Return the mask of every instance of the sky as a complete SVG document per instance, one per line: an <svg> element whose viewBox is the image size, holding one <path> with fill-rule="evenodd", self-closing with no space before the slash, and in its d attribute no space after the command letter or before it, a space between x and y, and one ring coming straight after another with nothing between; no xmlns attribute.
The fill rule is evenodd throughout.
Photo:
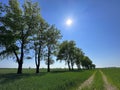
<svg viewBox="0 0 120 90"><path fill-rule="evenodd" d="M63 35L62 41L65 40L73 40L76 42L76 46L82 49L87 56L90 57L90 58L97 67L120 67L120 0L34 0L34 1L39 3L41 10L42 11L40 11L43 18L50 24L55 24L56 27L60 30L62 35ZM16 61L5 59L7 60L4 60L0 61L0 67L9 67L14 68L12 67L17 67L17 63L14 62ZM31 67L35 67L34 60L25 60L23 66L25 68L30 66ZM67 67L66 65L65 67L65 62L60 63L58 62L54 63L56 64L51 65L52 68ZM65 23L67 19L71 19L72 20L72 24L69 26ZM0 0L0 2L6 3L9 1L7 0ZM46 67L46 66L42 60L41 67ZM21 4L22 2L23 4L24 0L18 0L20 1Z"/></svg>

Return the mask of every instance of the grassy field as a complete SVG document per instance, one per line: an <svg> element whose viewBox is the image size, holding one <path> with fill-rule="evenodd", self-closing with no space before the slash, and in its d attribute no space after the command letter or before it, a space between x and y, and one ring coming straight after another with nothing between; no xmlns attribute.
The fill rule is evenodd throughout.
<svg viewBox="0 0 120 90"><path fill-rule="evenodd" d="M107 77L108 81L112 84L114 85L120 90L120 68L105 68L107 69L102 69L102 70Z"/></svg>
<svg viewBox="0 0 120 90"><path fill-rule="evenodd" d="M33 73L36 71L33 69L25 69L23 70L24 74L20 75L17 75L16 73L16 69L0 69L0 90L74 90L82 83L91 76L94 72L94 70L90 70L78 71L71 72L58 70L57 71L53 70L53 71L49 73L45 72L45 70L41 70L41 72L42 73L38 74Z"/></svg>
<svg viewBox="0 0 120 90"><path fill-rule="evenodd" d="M60 69L52 69L50 73L48 73L47 74L46 69L42 69L40 74L35 74L35 70L33 69L23 69L23 74L21 75L16 74L16 69L0 69L0 90L74 90L78 89L79 85L80 87L82 83L83 84L84 81L88 80L89 77L93 75L94 72L95 74L92 83L87 87L86 87L81 90L106 90L105 86L105 82L103 81L102 74L99 72L102 71L104 73L107 78L108 82L109 82L115 86L120 90L120 68L105 68L107 69L103 69L87 70L75 71L71 71Z"/></svg>

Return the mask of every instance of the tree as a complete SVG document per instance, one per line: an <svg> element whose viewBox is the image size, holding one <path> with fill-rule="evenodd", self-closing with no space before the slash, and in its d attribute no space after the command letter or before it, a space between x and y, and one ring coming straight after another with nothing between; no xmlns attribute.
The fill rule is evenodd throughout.
<svg viewBox="0 0 120 90"><path fill-rule="evenodd" d="M60 31L56 28L55 27L54 25L50 26L49 27L47 30L46 35L46 40L47 54L47 71L50 72L50 66L51 56L55 54L54 53L57 49L58 44L59 40L59 38L60 40L62 36L61 35Z"/></svg>
<svg viewBox="0 0 120 90"><path fill-rule="evenodd" d="M82 67L86 69L90 69L90 68L92 64L92 61L88 58L90 57L84 56L82 60Z"/></svg>
<svg viewBox="0 0 120 90"><path fill-rule="evenodd" d="M76 49L75 45L76 45L74 41L69 41L68 47L69 51L69 57L71 65L71 66L72 71L74 66L75 60L75 49Z"/></svg>
<svg viewBox="0 0 120 90"><path fill-rule="evenodd" d="M36 69L36 73L39 73L40 62L44 57L44 53L45 55L44 50L46 42L45 35L46 35L46 31L45 30L47 29L48 25L45 23L44 23L43 19L41 22L38 23L40 23L38 27L38 31L39 32L35 33L35 37L33 37L34 44L35 58Z"/></svg>
<svg viewBox="0 0 120 90"><path fill-rule="evenodd" d="M91 64L91 69L95 69L96 65L95 64Z"/></svg>
<svg viewBox="0 0 120 90"><path fill-rule="evenodd" d="M76 47L75 50L75 62L79 71L81 68L81 63L84 56L84 55L83 51L79 48Z"/></svg>
<svg viewBox="0 0 120 90"><path fill-rule="evenodd" d="M8 56L9 51L10 52L13 53L16 58L16 60L18 64L18 68L17 73L20 74L22 73L22 67L25 55L24 57L24 55L28 47L29 42L29 38L31 38L32 33L35 31L38 20L38 11L39 9L36 3L32 3L31 1L26 1L24 5L23 4L23 9L20 8L19 3L17 0L9 0L9 6L6 7L6 12L5 16L1 19L1 22L3 26L2 27L1 32L5 32L4 36L2 36L3 39L6 38L6 41L0 40L2 47L6 48L1 53L1 55L5 54L4 55ZM11 41L10 39L11 36ZM10 36L7 36L8 35Z"/></svg>
<svg viewBox="0 0 120 90"><path fill-rule="evenodd" d="M71 67L73 71L74 62L75 64L74 57L76 56L74 56L75 42L73 41L66 41L68 40L64 41L60 44L59 49L58 55L57 56L57 60L64 60L68 65L69 70L71 70ZM70 66L70 64L71 64L71 65Z"/></svg>

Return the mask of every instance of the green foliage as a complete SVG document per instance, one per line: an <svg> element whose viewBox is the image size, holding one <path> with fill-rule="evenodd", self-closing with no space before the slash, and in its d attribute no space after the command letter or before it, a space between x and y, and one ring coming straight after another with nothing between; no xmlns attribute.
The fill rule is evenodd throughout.
<svg viewBox="0 0 120 90"><path fill-rule="evenodd" d="M72 41L63 41L59 47L59 41L62 37L60 30L59 30L54 26L56 25L49 25L41 16L40 12L40 8L37 2L33 2L30 0L25 0L25 1L21 8L21 6L18 0L9 0L9 1L8 5L4 5L4 7L1 2L0 5L0 49L0 57L3 59L7 57L13 57L13 59L15 59L18 64L18 72L16 73L22 73L22 66L25 58L26 59L31 59L30 55L28 55L30 51L34 50L35 62L37 70L37 72L39 71L40 61L44 59L45 59L45 63L47 64L48 68L48 73L50 70L50 64L53 64L54 62L53 57L56 56L57 56L57 60L64 60L68 65L70 71L71 67L73 71L74 64L76 64L79 70L81 66L81 65L88 68L95 67L95 65L93 65L91 60L89 58L85 59L83 58L84 56L84 54L81 49L77 48L76 45L75 41L71 40Z"/></svg>
<svg viewBox="0 0 120 90"><path fill-rule="evenodd" d="M60 48L57 56L57 60L64 60L68 65L70 71L71 67L72 67L72 69L75 62L74 61L74 53L75 45L76 45L74 41L69 41L65 40L67 41L63 41L59 47ZM70 64L71 62L71 66L70 68Z"/></svg>
<svg viewBox="0 0 120 90"><path fill-rule="evenodd" d="M76 47L74 51L74 56L75 62L79 70L80 68L81 70L81 66L82 60L84 56L84 55L83 51L79 48Z"/></svg>
<svg viewBox="0 0 120 90"><path fill-rule="evenodd" d="M82 64L82 67L88 69L95 68L95 65L91 63L93 62L88 58L90 57L85 56L83 52L80 48L76 47L76 45L74 41L69 41L65 40L67 41L63 41L59 47L59 51L57 56L57 60L63 61L61 60L64 60L68 65L70 71L71 67L73 71L73 67L75 63L76 64L79 70L81 67ZM71 66L70 64L71 62Z"/></svg>
<svg viewBox="0 0 120 90"><path fill-rule="evenodd" d="M22 66L24 59L25 52L28 52L29 50L28 44L29 46L31 35L32 37L35 32L37 28L38 22L42 21L41 20L40 11L39 13L40 9L41 8L39 8L37 3L34 3L30 1L26 0L26 1L23 6L23 8L20 7L18 0L9 0L9 2L8 6L5 7L6 12L4 16L2 17L1 18L0 24L1 23L3 24L0 27L0 32L4 34L2 36L0 33L1 40L0 38L0 43L1 47L6 48L2 51L1 51L0 55L4 55L9 56L9 51L13 56L13 54L15 55L12 57L16 57L16 59L18 63L19 67L18 69L18 73L22 73Z"/></svg>
<svg viewBox="0 0 120 90"><path fill-rule="evenodd" d="M90 69L92 64L92 61L88 58L90 57L84 56L82 60L82 66L86 69Z"/></svg>
<svg viewBox="0 0 120 90"><path fill-rule="evenodd" d="M47 28L46 36L46 40L47 54L47 59L48 57L47 62L48 66L47 64L48 68L48 72L50 72L50 64L53 64L51 62L52 60L51 59L53 54L54 56L54 52L57 50L59 39L63 38L62 37L60 31L61 30L59 30L53 25L51 26L49 26L48 30Z"/></svg>

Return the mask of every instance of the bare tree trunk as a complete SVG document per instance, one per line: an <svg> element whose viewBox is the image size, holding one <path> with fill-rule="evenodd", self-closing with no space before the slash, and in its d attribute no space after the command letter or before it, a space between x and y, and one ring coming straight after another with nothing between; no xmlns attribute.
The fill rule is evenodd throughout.
<svg viewBox="0 0 120 90"><path fill-rule="evenodd" d="M50 72L50 48L48 46L48 67L47 72Z"/></svg>
<svg viewBox="0 0 120 90"><path fill-rule="evenodd" d="M22 67L24 55L24 38L22 38L21 49L21 55L19 60L18 61L18 69L17 74L22 74ZM23 29L22 31L22 37L23 35Z"/></svg>
<svg viewBox="0 0 120 90"><path fill-rule="evenodd" d="M70 66L70 62L68 61L67 60L69 71L71 70Z"/></svg>
<svg viewBox="0 0 120 90"><path fill-rule="evenodd" d="M22 74L22 62L20 62L19 61L18 66L17 74Z"/></svg>
<svg viewBox="0 0 120 90"><path fill-rule="evenodd" d="M73 69L74 64L72 58L71 61L71 65L72 71L74 68Z"/></svg>
<svg viewBox="0 0 120 90"><path fill-rule="evenodd" d="M37 65L36 68L36 73L39 73L39 65Z"/></svg>
<svg viewBox="0 0 120 90"><path fill-rule="evenodd" d="M39 50L37 54L37 47L35 45L35 57L36 69L36 73L37 73L41 72L39 70L40 64L41 52L41 44L38 49ZM38 56L38 57L37 58L37 56Z"/></svg>

